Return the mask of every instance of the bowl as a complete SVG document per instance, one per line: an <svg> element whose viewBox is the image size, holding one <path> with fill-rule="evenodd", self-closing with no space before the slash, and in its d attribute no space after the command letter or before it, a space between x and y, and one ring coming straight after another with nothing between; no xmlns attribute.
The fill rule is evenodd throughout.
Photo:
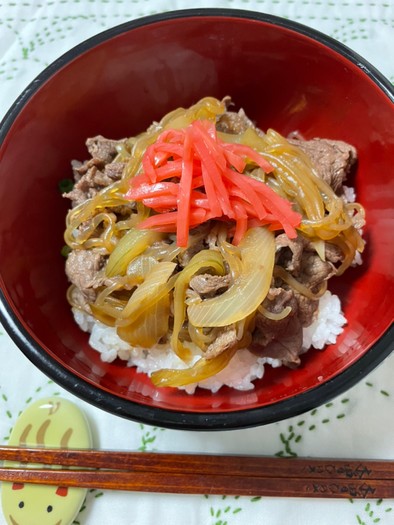
<svg viewBox="0 0 394 525"><path fill-rule="evenodd" d="M394 87L371 64L337 41L298 23L261 13L221 9L198 9L165 13L135 20L104 32L76 46L44 70L19 96L0 125L0 258L1 320L18 346L34 365L64 388L93 405L121 417L163 427L193 430L224 430L262 425L294 416L322 404L352 386L386 358L394 347L393 316L394 271L393 267L394 225L393 201ZM214 394L199 388L193 396L175 388L155 388L148 377L118 361L104 363L88 344L88 336L75 325L66 298L67 283L61 251L68 202L59 195L58 181L70 175L70 160L86 158L85 139L99 134L115 139L136 134L175 107L188 106L205 96L223 97L229 95L262 129L273 128L285 135L297 129L306 139L318 136L344 140L356 146L359 158L356 177L352 182L368 217L364 232L367 244L363 266L348 271L345 277L334 282L334 291L340 295L348 324L334 346L305 354L298 369L266 367L265 377L255 382L255 389L243 392L224 387Z"/></svg>

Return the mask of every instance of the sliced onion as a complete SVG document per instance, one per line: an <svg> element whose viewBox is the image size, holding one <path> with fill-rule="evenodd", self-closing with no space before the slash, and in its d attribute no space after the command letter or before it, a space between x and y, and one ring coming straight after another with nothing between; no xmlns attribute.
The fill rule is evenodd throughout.
<svg viewBox="0 0 394 525"><path fill-rule="evenodd" d="M132 278L142 281L145 277L152 269L158 262L154 257L143 254L134 258L127 268L127 277Z"/></svg>
<svg viewBox="0 0 394 525"><path fill-rule="evenodd" d="M326 260L325 251L325 242L321 239L317 239L319 240L311 241L311 244L319 256L322 261L324 261Z"/></svg>
<svg viewBox="0 0 394 525"><path fill-rule="evenodd" d="M200 273L209 269L216 274L224 275L226 271L223 259L219 251L207 250L202 250L192 257L190 261L182 271L178 275L174 289L173 313L174 319L173 332L171 338L171 345L173 350L180 358L185 360L190 358L190 353L181 342L179 339L179 334L185 320L186 312L185 300L186 298L186 293L190 280L196 273Z"/></svg>
<svg viewBox="0 0 394 525"><path fill-rule="evenodd" d="M115 326L116 318L118 313L113 307L109 307L106 305L99 305L91 304L90 307L92 313L95 319L108 326Z"/></svg>
<svg viewBox="0 0 394 525"><path fill-rule="evenodd" d="M170 304L169 295L165 295L161 300L157 302L143 312L141 316L133 323L126 326L117 326L117 333L120 338L132 345L144 348L149 348L157 344L161 338L167 335L169 327Z"/></svg>
<svg viewBox="0 0 394 525"><path fill-rule="evenodd" d="M187 311L188 319L193 325L203 327L226 326L241 320L255 311L265 298L268 293L273 273L275 254L274 234L264 227L252 228L247 231L239 246L241 254L242 266L242 271L229 289L219 296L205 300L200 303L189 305Z"/></svg>
<svg viewBox="0 0 394 525"><path fill-rule="evenodd" d="M112 277L116 275L124 275L130 262L137 256L141 254L146 248L154 242L162 239L163 234L156 232L153 230L141 230L133 228L122 237L109 257L105 271L108 277Z"/></svg>
<svg viewBox="0 0 394 525"><path fill-rule="evenodd" d="M167 282L175 269L176 264L171 262L160 262L155 265L148 274L143 282L135 290L130 298L121 315L123 322L118 322L117 325L127 325L132 323L154 304L160 300L163 296L168 294L170 286L166 286Z"/></svg>
<svg viewBox="0 0 394 525"><path fill-rule="evenodd" d="M199 382L218 373L225 368L232 358L237 350L237 347L233 347L211 359L200 358L192 367L185 369L164 369L157 371L152 374L151 379L154 385L160 387L170 386L171 387L179 387Z"/></svg>

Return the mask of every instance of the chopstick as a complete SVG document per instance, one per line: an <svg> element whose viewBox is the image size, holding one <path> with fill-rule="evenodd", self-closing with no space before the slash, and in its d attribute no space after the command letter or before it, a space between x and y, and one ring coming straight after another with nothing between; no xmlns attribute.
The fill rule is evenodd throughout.
<svg viewBox="0 0 394 525"><path fill-rule="evenodd" d="M188 494L214 494L260 496L338 498L394 498L394 461L292 458L278 458L255 456L162 453L59 449L47 449L16 447L0 447L0 461L18 462L18 466L4 466L0 468L0 480L5 481L100 489ZM48 464L60 466L64 468L32 468L32 463L36 466Z"/></svg>

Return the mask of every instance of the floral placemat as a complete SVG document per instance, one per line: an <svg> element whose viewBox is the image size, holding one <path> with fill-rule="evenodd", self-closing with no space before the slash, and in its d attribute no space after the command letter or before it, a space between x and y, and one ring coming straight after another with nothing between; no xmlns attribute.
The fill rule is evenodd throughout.
<svg viewBox="0 0 394 525"><path fill-rule="evenodd" d="M11 341L0 325L0 443L6 443L18 415L35 400L48 395L61 396L74 401L86 414L92 427L96 446L111 449L275 455L280 456L319 456L394 459L394 356L389 357L382 365L357 385L329 403L303 415L264 427L228 432L182 432L143 425L118 418L95 408L72 396L35 369ZM254 10L286 17L313 27L341 41L362 55L384 73L390 81L394 82L394 62L390 51L394 46L394 4L392 0L237 0L219 1L133 0L14 0L0 1L0 118L4 115L16 97L41 70L74 45L103 30L129 20L158 12L195 7L227 7ZM86 525L152 525L158 523L165 525L240 525L246 523L276 525L329 525L336 524L351 525L394 524L394 500L342 500L233 497L227 496L185 496L130 493L91 490L75 522ZM0 512L0 525L5 525L5 519Z"/></svg>

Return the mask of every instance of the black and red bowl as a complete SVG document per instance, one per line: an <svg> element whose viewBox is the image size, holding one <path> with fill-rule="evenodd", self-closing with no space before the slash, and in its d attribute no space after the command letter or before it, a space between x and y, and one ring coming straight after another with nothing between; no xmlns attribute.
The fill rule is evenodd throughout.
<svg viewBox="0 0 394 525"><path fill-rule="evenodd" d="M102 33L73 48L42 72L24 91L10 109L0 126L0 308L2 322L22 352L42 371L66 389L93 405L126 418L170 428L207 430L232 429L264 424L291 417L321 404L352 386L386 358L393 348L394 276L394 87L372 65L340 43L312 29L284 19L259 13L217 9L170 12L129 22ZM263 129L271 127L285 135L297 129L306 138L317 136L344 140L357 147L359 158L356 178L351 181L367 214L366 238L367 247L362 268L351 269L333 285L341 297L348 324L336 344L323 351L308 351L297 370L266 368L266 373L251 392L240 392L225 388L214 394L200 389L193 396L174 389L156 389L147 377L120 362L104 363L88 345L88 338L74 323L66 297L67 282L61 252L67 204L58 191L58 181L70 175L70 159L85 157L85 138L99 134L115 139L134 135L175 107L190 105L205 96L223 97L228 94Z"/></svg>

